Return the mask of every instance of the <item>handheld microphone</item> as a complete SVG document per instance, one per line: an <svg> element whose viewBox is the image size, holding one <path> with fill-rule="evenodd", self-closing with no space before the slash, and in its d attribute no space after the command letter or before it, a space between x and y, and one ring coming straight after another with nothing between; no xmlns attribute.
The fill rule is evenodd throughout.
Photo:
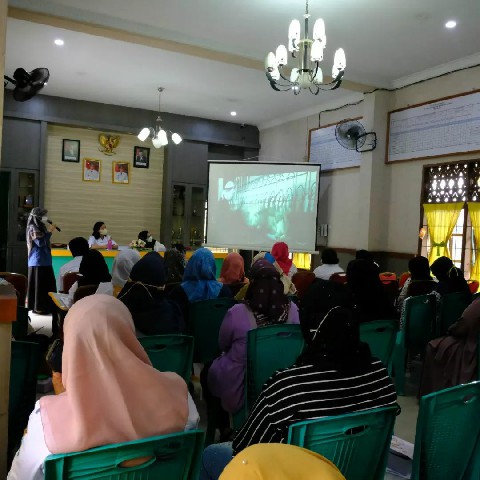
<svg viewBox="0 0 480 480"><path fill-rule="evenodd" d="M55 226L55 229L59 232L61 232L61 229L57 226ZM48 224L53 225L53 222L51 220L47 220L47 222Z"/></svg>

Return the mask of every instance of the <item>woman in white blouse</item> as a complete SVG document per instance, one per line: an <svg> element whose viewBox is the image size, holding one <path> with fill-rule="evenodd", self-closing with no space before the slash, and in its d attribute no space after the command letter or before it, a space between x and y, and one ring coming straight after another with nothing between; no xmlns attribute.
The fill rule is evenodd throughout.
<svg viewBox="0 0 480 480"><path fill-rule="evenodd" d="M117 243L108 235L108 231L104 222L98 220L94 225L92 234L88 241L91 249L103 249L108 248L109 240L111 243L111 249L118 249Z"/></svg>

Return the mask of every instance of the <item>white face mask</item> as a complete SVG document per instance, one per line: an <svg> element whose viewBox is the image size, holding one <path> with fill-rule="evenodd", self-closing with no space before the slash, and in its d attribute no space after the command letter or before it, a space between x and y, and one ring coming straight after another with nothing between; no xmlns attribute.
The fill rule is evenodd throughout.
<svg viewBox="0 0 480 480"><path fill-rule="evenodd" d="M107 235L108 231L107 229L101 229L103 230L99 230L99 233L104 236Z"/></svg>
<svg viewBox="0 0 480 480"><path fill-rule="evenodd" d="M151 235L148 237L147 238L147 242L152 242L153 238Z"/></svg>

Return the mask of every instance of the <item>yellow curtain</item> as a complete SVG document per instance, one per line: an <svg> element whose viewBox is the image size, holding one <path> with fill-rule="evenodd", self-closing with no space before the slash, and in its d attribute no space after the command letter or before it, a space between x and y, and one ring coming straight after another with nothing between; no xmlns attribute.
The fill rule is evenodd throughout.
<svg viewBox="0 0 480 480"><path fill-rule="evenodd" d="M468 202L468 209L470 216L474 232L475 240L475 263L470 272L470 280L475 280L480 281L480 203L474 202Z"/></svg>
<svg viewBox="0 0 480 480"><path fill-rule="evenodd" d="M458 203L432 204L425 204L423 205L429 231L430 239L430 243L429 264L433 263L438 257L445 256L450 257L450 253L448 249L447 245L464 204L460 202Z"/></svg>
<svg viewBox="0 0 480 480"><path fill-rule="evenodd" d="M299 268L310 270L311 264L311 254L305 253L293 253L292 258L292 260L296 267Z"/></svg>

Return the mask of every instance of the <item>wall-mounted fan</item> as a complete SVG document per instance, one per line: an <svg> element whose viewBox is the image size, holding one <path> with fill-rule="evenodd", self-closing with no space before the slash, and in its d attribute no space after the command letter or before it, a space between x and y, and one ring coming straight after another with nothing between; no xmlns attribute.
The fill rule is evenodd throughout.
<svg viewBox="0 0 480 480"><path fill-rule="evenodd" d="M46 84L49 78L49 70L46 68L37 68L27 73L23 68L17 68L14 73L12 78L5 75L3 76L6 81L4 87L9 82L16 86L14 87L13 96L16 101L22 102L30 99L38 93Z"/></svg>
<svg viewBox="0 0 480 480"><path fill-rule="evenodd" d="M347 149L354 150L358 152L366 152L374 150L376 147L377 141L375 132L367 132L362 124L355 120L345 120L336 125L335 134L338 143Z"/></svg>

